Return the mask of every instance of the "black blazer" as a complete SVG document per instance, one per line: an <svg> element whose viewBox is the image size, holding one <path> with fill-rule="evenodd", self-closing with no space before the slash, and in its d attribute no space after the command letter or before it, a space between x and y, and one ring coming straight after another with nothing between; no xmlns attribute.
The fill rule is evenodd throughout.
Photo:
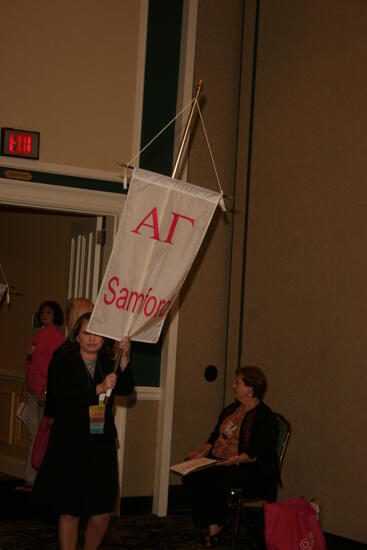
<svg viewBox="0 0 367 550"><path fill-rule="evenodd" d="M78 350L69 350L55 354L50 364L48 372L47 395L45 407L45 416L55 419L51 431L57 431L61 436L66 435L68 439L73 438L84 439L89 437L89 406L98 404L99 399L96 393L96 385L102 382L106 375L112 372L114 364L114 360L104 355L100 356L97 361L93 380L89 374ZM129 364L121 373L121 368L117 369L117 382L111 397L106 404L104 433L106 436L117 437L112 413L113 395L130 395L134 388L134 381Z"/></svg>
<svg viewBox="0 0 367 550"><path fill-rule="evenodd" d="M251 458L256 458L257 467L262 476L266 479L272 479L280 483L279 466L279 461L276 452L276 448L278 436L278 425L276 417L270 408L260 400L259 404L245 415L241 425L238 444L238 454L244 452ZM217 423L208 441L213 446L220 434L220 426L224 419L235 411L242 404L238 401L235 401L223 409L219 416Z"/></svg>

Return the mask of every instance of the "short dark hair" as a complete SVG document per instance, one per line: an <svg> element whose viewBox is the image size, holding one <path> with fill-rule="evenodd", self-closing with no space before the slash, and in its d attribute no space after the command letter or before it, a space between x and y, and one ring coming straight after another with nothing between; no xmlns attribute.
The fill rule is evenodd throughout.
<svg viewBox="0 0 367 550"><path fill-rule="evenodd" d="M55 301L48 300L46 301L45 301L40 305L36 315L37 318L39 323L41 324L40 320L40 316L43 309L47 307L53 311L53 324L57 325L59 327L63 325L64 320L64 316L63 311L60 305Z"/></svg>
<svg viewBox="0 0 367 550"><path fill-rule="evenodd" d="M262 400L266 392L268 386L266 377L263 371L259 367L253 366L247 366L243 367L239 367L236 371L236 375L240 377L245 384L253 389L253 395L259 399Z"/></svg>

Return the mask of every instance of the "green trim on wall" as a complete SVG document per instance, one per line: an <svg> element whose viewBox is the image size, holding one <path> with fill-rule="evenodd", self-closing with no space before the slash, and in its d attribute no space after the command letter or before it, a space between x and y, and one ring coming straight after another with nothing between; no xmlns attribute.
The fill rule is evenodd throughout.
<svg viewBox="0 0 367 550"><path fill-rule="evenodd" d="M30 174L31 178L28 184L37 183L67 187L95 190L105 192L110 192L124 194L128 193L123 187L122 183L108 181L91 178L80 177L51 173L26 170L15 167L11 168L2 166L0 168L0 177L6 179L18 179L22 181L27 181L27 178L10 178L5 174L8 172L14 172L26 175Z"/></svg>
<svg viewBox="0 0 367 550"><path fill-rule="evenodd" d="M143 147L161 131L164 126L174 118L176 114L181 40L183 5L182 0L155 0L149 2L144 91L141 138L141 147ZM140 167L166 175L171 175L173 163L175 124L171 124L142 154L140 158Z"/></svg>
<svg viewBox="0 0 367 550"><path fill-rule="evenodd" d="M182 0L155 0L149 2L144 90L141 138L141 149L176 115L180 55L183 4ZM161 340L156 344L133 343L132 362L136 386L160 387ZM173 163L175 125L173 124L143 152L140 158L140 167L148 170L166 175L171 175Z"/></svg>

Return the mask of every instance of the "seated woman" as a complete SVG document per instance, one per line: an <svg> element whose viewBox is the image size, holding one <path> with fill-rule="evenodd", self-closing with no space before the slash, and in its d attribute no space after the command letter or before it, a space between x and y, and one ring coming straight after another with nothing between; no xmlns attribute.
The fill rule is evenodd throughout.
<svg viewBox="0 0 367 550"><path fill-rule="evenodd" d="M114 374L114 360L105 353L104 339L87 331L90 312L81 316L75 325L70 336L70 344L54 356L50 364L47 391L47 397L50 401L54 420L52 424L49 443L35 483L33 494L36 504L59 513L59 537L61 550L73 550L77 549L79 519L83 516L89 517L86 529L84 546L84 550L97 550L107 529L111 514L115 507L118 485L116 442L117 434L113 417L113 395L128 395L133 392L134 384L132 373L129 366L130 350L130 338L123 338L120 344L122 354L119 366ZM112 395L105 405L105 396L112 389Z"/></svg>
<svg viewBox="0 0 367 550"><path fill-rule="evenodd" d="M248 496L266 493L268 489L276 487L280 480L276 447L278 435L278 425L275 415L262 400L267 388L267 380L261 368L249 366L236 369L236 382L233 387L235 400L220 413L217 424L202 451L188 454L191 459L206 456L220 460L214 466L191 473L182 478L191 509L195 527L208 529L205 539L205 547L212 547L218 542L225 523L226 505L229 489L236 487L242 487Z"/></svg>

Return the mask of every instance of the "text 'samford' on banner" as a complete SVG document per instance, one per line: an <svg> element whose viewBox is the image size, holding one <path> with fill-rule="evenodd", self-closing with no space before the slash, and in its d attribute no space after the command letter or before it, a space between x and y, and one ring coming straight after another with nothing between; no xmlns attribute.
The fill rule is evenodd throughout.
<svg viewBox="0 0 367 550"><path fill-rule="evenodd" d="M155 173L140 169L135 169L131 181L129 191L112 252L88 327L90 332L117 340L125 336L137 341L154 343L158 341L164 321L172 305L177 297L199 249L218 203L221 198L221 194Z"/></svg>

